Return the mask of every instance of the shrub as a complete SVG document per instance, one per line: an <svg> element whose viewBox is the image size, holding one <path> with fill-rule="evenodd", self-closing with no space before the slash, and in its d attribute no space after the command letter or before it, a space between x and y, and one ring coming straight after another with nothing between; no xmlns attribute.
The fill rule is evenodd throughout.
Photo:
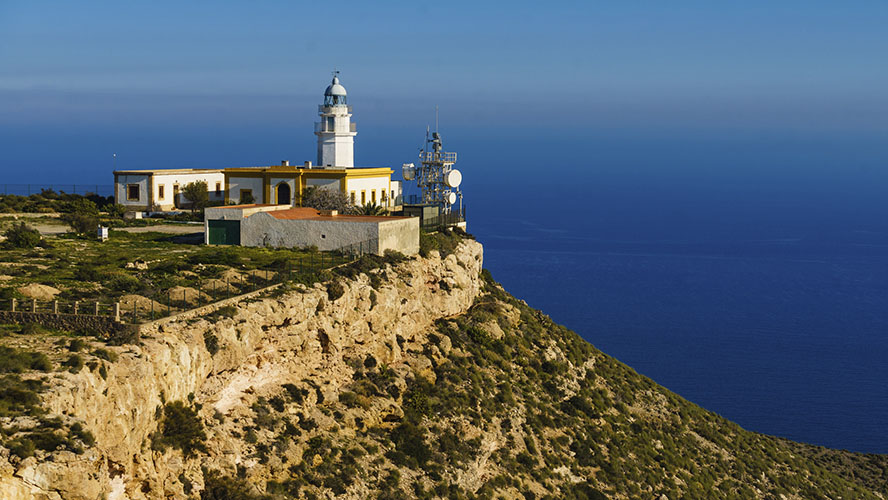
<svg viewBox="0 0 888 500"><path fill-rule="evenodd" d="M216 335L208 331L204 333L204 340L207 351L212 355L215 355L220 349L218 339Z"/></svg>
<svg viewBox="0 0 888 500"><path fill-rule="evenodd" d="M23 351L5 346L0 346L0 372L7 373L21 373L28 370L50 371L53 366L45 354L28 351Z"/></svg>
<svg viewBox="0 0 888 500"><path fill-rule="evenodd" d="M201 492L200 497L201 500L270 500L272 497L268 495L260 495L255 493L249 483L245 480L238 478L225 477L214 471L210 471L204 475L204 488Z"/></svg>
<svg viewBox="0 0 888 500"><path fill-rule="evenodd" d="M83 360L78 354L71 354L67 360L62 363L62 366L68 367L68 371L72 373L77 373L81 370L84 365Z"/></svg>
<svg viewBox="0 0 888 500"><path fill-rule="evenodd" d="M33 248L40 244L41 238L40 232L22 222L19 223L15 224L5 231L4 235L7 239L8 244L15 248Z"/></svg>
<svg viewBox="0 0 888 500"><path fill-rule="evenodd" d="M97 357L113 363L117 361L118 355L114 352L106 349L100 348L95 350L91 353Z"/></svg>
<svg viewBox="0 0 888 500"><path fill-rule="evenodd" d="M344 295L345 289L343 285L338 281L333 281L327 285L327 291L328 297L331 302L336 300Z"/></svg>
<svg viewBox="0 0 888 500"><path fill-rule="evenodd" d="M175 401L166 404L163 409L163 417L160 431L152 435L152 444L155 449L164 450L168 447L179 448L187 458L192 456L198 451L203 452L207 451L205 444L206 436L202 422L196 412L181 401Z"/></svg>
<svg viewBox="0 0 888 500"><path fill-rule="evenodd" d="M68 203L66 213L62 214L61 219L69 225L75 233L86 235L95 234L97 229L99 212L95 203L89 199L83 198L78 198Z"/></svg>

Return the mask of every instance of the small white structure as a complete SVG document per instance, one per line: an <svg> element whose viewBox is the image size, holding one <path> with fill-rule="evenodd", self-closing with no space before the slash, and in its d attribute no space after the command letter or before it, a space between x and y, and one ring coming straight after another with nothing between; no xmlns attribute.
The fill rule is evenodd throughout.
<svg viewBox="0 0 888 500"><path fill-rule="evenodd" d="M324 103L318 106L320 121L315 123L315 133L318 137L317 152L317 165L321 167L354 167L354 138L356 134L356 124L350 121L352 109L347 103L347 91L340 83L338 77L339 71L335 71L331 84L326 89L324 95Z"/></svg>
<svg viewBox="0 0 888 500"><path fill-rule="evenodd" d="M419 218L411 217L337 215L335 211L322 212L312 208L252 204L246 205L207 208L205 212L205 243L273 247L305 247L314 246L323 251L360 249L365 252L381 254L390 249L409 255L419 253Z"/></svg>
<svg viewBox="0 0 888 500"><path fill-rule="evenodd" d="M206 182L210 201L223 201L225 197L225 175L222 169L157 169L155 170L124 170L114 171L115 195L115 201L125 207L129 211L146 211L154 207L161 211L167 211L188 207L188 202L182 194L183 187L192 182L201 181Z"/></svg>

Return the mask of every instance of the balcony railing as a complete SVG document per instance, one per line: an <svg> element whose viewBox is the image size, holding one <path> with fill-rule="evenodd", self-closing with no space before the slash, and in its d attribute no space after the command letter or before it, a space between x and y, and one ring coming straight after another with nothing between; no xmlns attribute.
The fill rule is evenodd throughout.
<svg viewBox="0 0 888 500"><path fill-rule="evenodd" d="M424 152L420 154L420 161L430 163L434 162L447 163L455 163L457 159L457 153L453 152Z"/></svg>

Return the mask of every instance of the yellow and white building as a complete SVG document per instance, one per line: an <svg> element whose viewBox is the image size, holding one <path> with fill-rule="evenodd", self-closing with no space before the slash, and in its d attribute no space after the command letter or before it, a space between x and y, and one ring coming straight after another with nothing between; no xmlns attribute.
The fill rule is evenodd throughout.
<svg viewBox="0 0 888 500"><path fill-rule="evenodd" d="M170 211L189 206L187 202L181 192L187 184L198 181L206 181L210 202L224 201L225 176L222 169L149 169L147 170L126 170L114 171L115 201L123 206L129 211Z"/></svg>
<svg viewBox="0 0 888 500"><path fill-rule="evenodd" d="M347 103L347 93L336 75L325 91L323 104L319 106L320 121L315 123L315 134L317 138L317 165L307 162L300 166L290 166L287 161L271 166L216 169L140 170L115 171L115 196L117 201L131 210L147 210L154 204L162 210L171 210L184 206L180 191L189 181L206 180L211 201L222 201L226 204L278 204L298 206L306 189L310 187L338 190L346 194L354 205L372 204L391 209L401 204L402 190L401 181L391 180L392 169L388 167L354 167L354 138L357 133L355 123L351 123L352 109Z"/></svg>

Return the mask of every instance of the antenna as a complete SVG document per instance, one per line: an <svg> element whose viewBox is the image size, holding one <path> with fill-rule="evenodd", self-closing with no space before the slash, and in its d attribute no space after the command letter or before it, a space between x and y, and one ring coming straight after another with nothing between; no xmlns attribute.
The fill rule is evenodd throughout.
<svg viewBox="0 0 888 500"><path fill-rule="evenodd" d="M438 117L439 107L436 103L435 109L436 125L436 134L439 130L438 129Z"/></svg>

